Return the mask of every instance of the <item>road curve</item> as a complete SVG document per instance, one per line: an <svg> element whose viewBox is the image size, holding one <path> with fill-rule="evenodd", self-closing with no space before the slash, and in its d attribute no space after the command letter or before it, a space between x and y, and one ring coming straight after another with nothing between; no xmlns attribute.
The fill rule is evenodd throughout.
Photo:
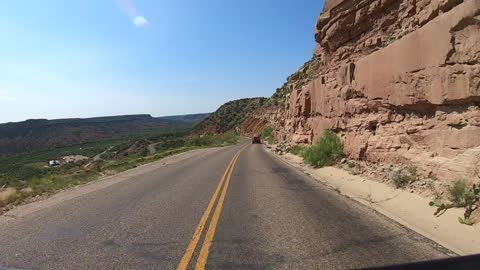
<svg viewBox="0 0 480 270"><path fill-rule="evenodd" d="M102 185L98 180L85 194L22 213L21 208L5 221L0 223L0 267L23 269L178 269L292 269L347 269L400 263L446 257L447 251L421 236L322 185L266 152L262 145L251 145L244 141L237 146L200 150L184 154L182 159L170 162L161 161L136 169L138 173L118 175L126 179L109 185Z"/></svg>

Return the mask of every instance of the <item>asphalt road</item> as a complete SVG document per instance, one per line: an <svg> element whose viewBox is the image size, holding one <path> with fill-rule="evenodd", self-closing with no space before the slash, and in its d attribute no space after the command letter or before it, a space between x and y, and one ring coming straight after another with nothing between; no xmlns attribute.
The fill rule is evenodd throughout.
<svg viewBox="0 0 480 270"><path fill-rule="evenodd" d="M251 145L244 141L240 146L201 150L185 154L181 159L162 165L162 161L148 170L139 168L134 176L124 175L125 180L106 186L94 182L85 194L37 208L33 211L19 210L0 223L0 266L21 269L178 269L203 269L314 269L346 269L403 263L445 257L445 250L419 235L322 185L266 152L262 145Z"/></svg>

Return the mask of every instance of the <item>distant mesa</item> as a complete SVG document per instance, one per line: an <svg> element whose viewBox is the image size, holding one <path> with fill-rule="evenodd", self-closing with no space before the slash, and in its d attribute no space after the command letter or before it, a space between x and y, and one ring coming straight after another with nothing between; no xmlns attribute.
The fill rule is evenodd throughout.
<svg viewBox="0 0 480 270"><path fill-rule="evenodd" d="M208 116L209 112L208 113L196 114L160 117L153 117L148 114L127 115L86 118L52 119L54 120L40 119L30 119L25 121L0 124L0 156L45 150L55 147L61 147L69 145L98 141L131 134L136 132L174 128L180 128L187 129L198 123Z"/></svg>

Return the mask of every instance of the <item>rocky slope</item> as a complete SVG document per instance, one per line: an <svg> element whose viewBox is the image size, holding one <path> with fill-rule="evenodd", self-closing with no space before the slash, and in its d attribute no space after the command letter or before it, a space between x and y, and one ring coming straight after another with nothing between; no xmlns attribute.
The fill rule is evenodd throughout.
<svg viewBox="0 0 480 270"><path fill-rule="evenodd" d="M235 130L239 129L241 124L245 121L246 115L251 112L255 111L260 108L265 104L267 100L266 98L259 97L257 98L249 98L236 100L228 102L223 105L197 125L195 127L195 132L199 134L217 134L222 133L228 131Z"/></svg>
<svg viewBox="0 0 480 270"><path fill-rule="evenodd" d="M451 181L458 179L470 180L479 173L480 161L480 0L327 0L315 27L315 39L318 44L311 59L284 84L264 107L248 115L242 130L246 135L256 131L259 126L269 125L275 128L276 140L294 143L311 143L316 141L328 127L340 135L344 144L344 151L349 158L387 164L391 163L414 164L423 173L435 178Z"/></svg>

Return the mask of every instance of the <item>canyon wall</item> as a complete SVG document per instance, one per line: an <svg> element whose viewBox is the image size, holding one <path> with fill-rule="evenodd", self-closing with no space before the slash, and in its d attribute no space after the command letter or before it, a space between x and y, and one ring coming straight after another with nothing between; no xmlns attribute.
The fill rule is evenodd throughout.
<svg viewBox="0 0 480 270"><path fill-rule="evenodd" d="M414 164L425 174L451 181L459 179L469 180L479 173L480 163L480 0L327 0L315 27L315 38L318 44L314 51L313 58L277 91L284 100L279 109L271 109L253 113L248 121L266 121L275 128L276 139L280 141L311 144L317 140L327 128L332 129L340 135L344 144L344 152L350 158L388 164Z"/></svg>

